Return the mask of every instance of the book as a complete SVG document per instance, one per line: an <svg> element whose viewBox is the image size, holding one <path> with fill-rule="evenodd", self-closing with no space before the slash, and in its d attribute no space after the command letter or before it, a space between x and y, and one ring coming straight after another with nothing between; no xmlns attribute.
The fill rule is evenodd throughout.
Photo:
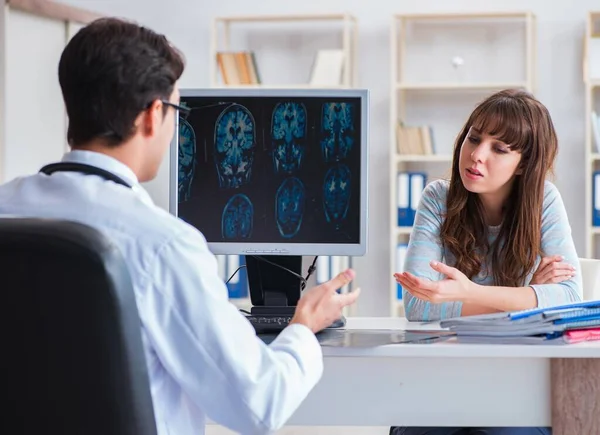
<svg viewBox="0 0 600 435"><path fill-rule="evenodd" d="M433 134L432 127L427 125L415 126L406 126L403 122L399 122L396 127L396 131L397 153L404 155L430 155L434 154Z"/></svg>
<svg viewBox="0 0 600 435"><path fill-rule="evenodd" d="M344 62L344 54L343 50L335 49L327 50L319 50L315 56L315 59L313 64L309 81L309 84L313 86L337 86L342 84L342 78Z"/></svg>
<svg viewBox="0 0 600 435"><path fill-rule="evenodd" d="M219 52L216 54L217 58L217 62L223 83L226 85L247 85L260 84L260 77L258 71L254 52L246 51L237 51L235 52Z"/></svg>
<svg viewBox="0 0 600 435"><path fill-rule="evenodd" d="M575 343L587 341L591 341L600 340L600 327L591 327L593 328L570 330L565 332L563 336L564 341L568 343Z"/></svg>
<svg viewBox="0 0 600 435"><path fill-rule="evenodd" d="M236 85L241 83L240 73L237 66L237 62L235 53L223 52L219 52L217 55L217 61L219 68L223 81L223 83L229 85L229 84Z"/></svg>
<svg viewBox="0 0 600 435"><path fill-rule="evenodd" d="M559 345L579 343L589 341L595 341L600 340L600 327L592 327L590 328L575 329L544 335L520 336L477 336L461 335L457 336L457 342L468 344L555 344Z"/></svg>

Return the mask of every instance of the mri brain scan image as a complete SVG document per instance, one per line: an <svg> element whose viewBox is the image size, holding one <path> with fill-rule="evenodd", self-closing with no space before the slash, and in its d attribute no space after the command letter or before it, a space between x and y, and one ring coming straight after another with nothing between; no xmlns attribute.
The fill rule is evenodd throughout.
<svg viewBox="0 0 600 435"><path fill-rule="evenodd" d="M184 202L189 200L191 196L191 184L194 178L196 166L196 138L195 133L191 125L185 119L179 118L179 129L178 168L178 192L179 202Z"/></svg>
<svg viewBox="0 0 600 435"><path fill-rule="evenodd" d="M321 151L325 162L335 162L345 159L351 151L355 141L355 136L354 113L355 109L354 104L342 102L331 102L323 104L321 112Z"/></svg>
<svg viewBox="0 0 600 435"><path fill-rule="evenodd" d="M294 102L283 102L276 105L272 113L272 118L271 131L273 151L273 161L275 173L285 173L290 174L300 169L305 154L307 129L306 116L306 109L303 104Z"/></svg>
<svg viewBox="0 0 600 435"><path fill-rule="evenodd" d="M221 188L238 188L249 183L251 178L256 144L255 120L247 108L239 104L233 104L221 112L215 124L215 163Z"/></svg>
<svg viewBox="0 0 600 435"><path fill-rule="evenodd" d="M341 163L328 170L325 176L323 186L323 199L325 215L327 222L336 224L337 227L346 217L350 202L351 190L351 172L345 164Z"/></svg>
<svg viewBox="0 0 600 435"><path fill-rule="evenodd" d="M277 191L275 200L276 204L276 222L280 235L285 238L291 238L297 235L301 226L303 218L305 206L305 189L303 184L297 177L288 177L282 183Z"/></svg>
<svg viewBox="0 0 600 435"><path fill-rule="evenodd" d="M254 207L248 196L241 194L237 194L229 199L223 210L221 222L222 237L225 239L247 239L251 237L253 227Z"/></svg>

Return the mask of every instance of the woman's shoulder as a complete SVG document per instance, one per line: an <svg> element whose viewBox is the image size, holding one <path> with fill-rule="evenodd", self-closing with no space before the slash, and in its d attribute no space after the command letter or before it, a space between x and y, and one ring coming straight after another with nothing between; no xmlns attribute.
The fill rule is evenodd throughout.
<svg viewBox="0 0 600 435"><path fill-rule="evenodd" d="M421 207L422 207L436 213L445 213L447 196L449 188L449 181L442 179L435 179L427 184L424 189L422 195Z"/></svg>
<svg viewBox="0 0 600 435"><path fill-rule="evenodd" d="M422 195L430 199L443 202L445 204L449 188L449 180L443 179L437 179L428 183L425 188Z"/></svg>
<svg viewBox="0 0 600 435"><path fill-rule="evenodd" d="M558 188L552 181L546 180L544 186L544 195L542 207L542 220L546 217L555 213L562 213L564 210L564 204L560 192Z"/></svg>
<svg viewBox="0 0 600 435"><path fill-rule="evenodd" d="M555 184L549 180L545 180L544 189L544 206L548 205L554 202L556 199L561 197L559 190Z"/></svg>

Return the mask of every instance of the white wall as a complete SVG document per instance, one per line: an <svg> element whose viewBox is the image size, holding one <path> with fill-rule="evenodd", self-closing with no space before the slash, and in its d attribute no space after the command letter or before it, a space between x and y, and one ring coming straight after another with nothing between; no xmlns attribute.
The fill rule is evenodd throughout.
<svg viewBox="0 0 600 435"><path fill-rule="evenodd" d="M62 0L67 3L104 13L132 18L163 33L184 52L187 58L187 69L181 81L181 87L204 87L209 86L208 55L211 19L217 15L314 13L321 12L350 12L359 19L359 86L371 90L371 100L369 246L368 255L356 261L362 292L358 315L388 315L389 306L388 269L389 242L388 181L389 135L390 43L389 32L392 13L504 10L530 10L537 16L538 30L538 82L537 95L548 107L554 119L561 145L557 168L557 184L562 192L571 222L577 249L584 254L584 171L584 90L581 70L582 40L587 10L600 8L595 0L580 0L576 2L537 0L489 0L485 2L472 0L430 0L417 2L413 0L331 0L327 1L307 0L298 3L286 1L264 0L253 1L229 0L218 2L183 0ZM307 42L312 45L317 35L322 35L326 44L332 41L322 30L315 32L308 26L306 36L280 38L278 33L269 34L262 30L251 44L269 44L281 58L277 72L302 74L307 60L301 45L299 60L294 61L295 45ZM158 203L167 206L167 171L164 167L160 178L149 187ZM513 62L510 57L502 62ZM484 63L476 68L487 68Z"/></svg>
<svg viewBox="0 0 600 435"><path fill-rule="evenodd" d="M6 109L6 56L2 55L0 57L0 169L4 164L4 153L2 145L5 143L6 139L5 117ZM7 15L8 8L4 7L0 7L0 54L5 54L7 47L7 42L6 38L8 30L7 27ZM0 180L1 178L1 169L0 171Z"/></svg>
<svg viewBox="0 0 600 435"><path fill-rule="evenodd" d="M50 19L15 10L10 9L3 11L7 14L6 25L6 45L5 60L6 64L5 87L6 109L4 137L5 142L0 177L4 180L9 180L17 176L35 172L45 164L60 158L66 149L66 119L61 91L57 78L58 62L66 40L65 22Z"/></svg>

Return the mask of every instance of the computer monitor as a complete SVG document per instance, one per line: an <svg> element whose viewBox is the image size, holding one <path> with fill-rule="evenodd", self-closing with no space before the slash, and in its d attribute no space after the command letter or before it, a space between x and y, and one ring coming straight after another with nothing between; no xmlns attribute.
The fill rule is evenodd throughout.
<svg viewBox="0 0 600 435"><path fill-rule="evenodd" d="M213 254L244 255L253 313L292 313L306 280L302 276L302 256L357 256L365 254L367 243L368 115L369 95L367 90L345 89L330 90L240 89L181 89L181 105L190 109L188 114L180 113L171 149L170 184L170 211L202 232Z"/></svg>

